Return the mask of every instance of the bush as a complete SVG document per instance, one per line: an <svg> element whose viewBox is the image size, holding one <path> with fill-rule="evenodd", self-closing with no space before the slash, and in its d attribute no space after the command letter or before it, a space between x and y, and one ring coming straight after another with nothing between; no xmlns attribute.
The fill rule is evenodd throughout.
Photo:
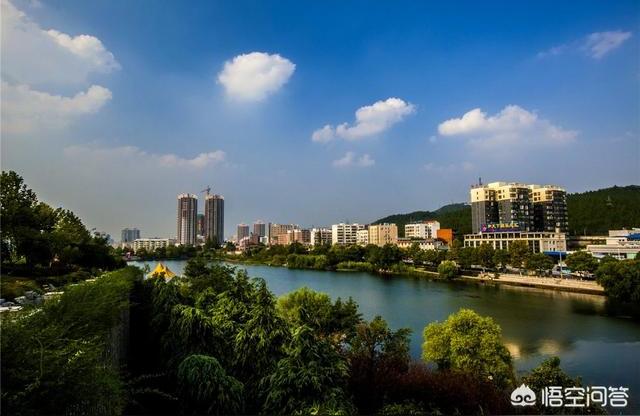
<svg viewBox="0 0 640 416"><path fill-rule="evenodd" d="M608 296L621 302L632 303L640 303L640 260L624 260L622 261L606 261L601 263L596 272L596 279L604 288Z"/></svg>
<svg viewBox="0 0 640 416"><path fill-rule="evenodd" d="M374 271L374 267L371 263L367 262L349 261L344 261L336 264L336 269L341 270L353 270L357 271L370 272Z"/></svg>
<svg viewBox="0 0 640 416"><path fill-rule="evenodd" d="M457 266L454 261L446 260L441 262L437 269L440 277L446 279L451 280L455 278L459 275L459 271Z"/></svg>

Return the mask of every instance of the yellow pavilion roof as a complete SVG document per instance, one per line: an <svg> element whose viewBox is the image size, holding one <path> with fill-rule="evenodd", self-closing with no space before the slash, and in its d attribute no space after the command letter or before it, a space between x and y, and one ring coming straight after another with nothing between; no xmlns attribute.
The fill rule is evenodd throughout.
<svg viewBox="0 0 640 416"><path fill-rule="evenodd" d="M166 266L163 263L159 262L156 266L153 271L152 271L147 275L150 277L156 277L164 275L165 278L172 278L176 276L177 275L173 272Z"/></svg>

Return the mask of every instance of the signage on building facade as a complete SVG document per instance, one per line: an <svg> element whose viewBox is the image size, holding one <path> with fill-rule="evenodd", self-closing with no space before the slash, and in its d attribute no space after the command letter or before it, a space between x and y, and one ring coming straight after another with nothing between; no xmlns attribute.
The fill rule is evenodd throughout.
<svg viewBox="0 0 640 416"><path fill-rule="evenodd" d="M508 232L521 231L520 226L515 221L511 223L505 223L483 224L481 227L481 232L485 233L496 232Z"/></svg>

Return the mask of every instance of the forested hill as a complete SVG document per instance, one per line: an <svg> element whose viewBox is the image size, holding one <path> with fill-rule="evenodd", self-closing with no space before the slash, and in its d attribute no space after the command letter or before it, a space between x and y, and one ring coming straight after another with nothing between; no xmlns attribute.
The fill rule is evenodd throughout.
<svg viewBox="0 0 640 416"><path fill-rule="evenodd" d="M569 221L569 230L571 235L606 235L609 229L640 227L640 186L635 185L620 187L616 186L594 191L569 194L567 198ZM459 236L471 232L471 206L461 203L444 206L435 211L417 211L405 214L395 214L377 220L372 224L385 223L394 223L398 225L399 236L404 236L404 225L410 222L429 220L438 220L443 228L453 228Z"/></svg>
<svg viewBox="0 0 640 416"><path fill-rule="evenodd" d="M635 185L620 187L616 186L608 188L580 193L569 194L567 198L570 234L577 235L606 235L609 229L640 227L640 186Z"/></svg>

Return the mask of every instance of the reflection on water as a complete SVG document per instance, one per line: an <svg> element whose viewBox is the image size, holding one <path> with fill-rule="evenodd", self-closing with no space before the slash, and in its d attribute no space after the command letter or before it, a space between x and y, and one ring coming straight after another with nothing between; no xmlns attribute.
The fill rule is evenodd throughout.
<svg viewBox="0 0 640 416"><path fill-rule="evenodd" d="M327 293L333 297L353 297L358 303L365 320L381 314L393 328L407 327L412 330L411 353L416 359L420 359L423 328L431 322L441 321L462 308L471 308L481 315L490 316L501 326L505 342L513 356L516 370L520 373L534 367L547 357L555 355L561 357L563 369L573 376L581 376L587 385L630 386L635 409L640 409L637 402L640 395L640 321L627 318L632 315L627 309L608 302L602 296L554 291L535 288L435 281L418 278L380 276L356 272L326 272L306 270L294 270L264 266L243 265L252 277L264 278L270 289L278 296L304 286ZM182 273L185 262L165 262L177 275Z"/></svg>

